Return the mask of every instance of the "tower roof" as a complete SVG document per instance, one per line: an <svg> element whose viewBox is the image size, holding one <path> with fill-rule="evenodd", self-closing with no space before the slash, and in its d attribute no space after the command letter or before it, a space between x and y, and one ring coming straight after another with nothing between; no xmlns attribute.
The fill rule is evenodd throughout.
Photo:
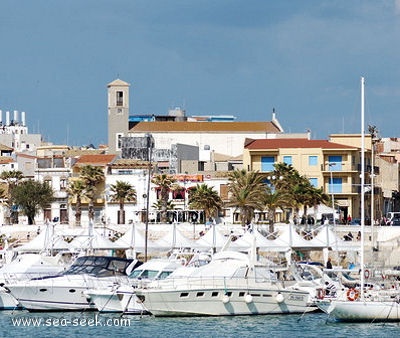
<svg viewBox="0 0 400 338"><path fill-rule="evenodd" d="M108 84L107 87L116 86L130 86L130 84L126 82L119 79L117 79L113 81Z"/></svg>

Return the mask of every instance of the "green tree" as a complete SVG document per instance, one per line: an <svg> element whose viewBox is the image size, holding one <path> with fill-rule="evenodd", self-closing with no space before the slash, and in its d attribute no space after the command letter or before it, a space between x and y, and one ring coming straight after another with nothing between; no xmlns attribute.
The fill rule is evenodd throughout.
<svg viewBox="0 0 400 338"><path fill-rule="evenodd" d="M308 178L299 174L299 172L290 165L285 163L278 163L274 165L274 170L269 177L272 177L271 182L276 190L280 192L284 197L285 195L286 203L282 206L294 208L297 214L301 206L303 209L303 213L307 215L307 207L315 207L319 204L326 202L330 199L328 197L323 191L323 189L313 187Z"/></svg>
<svg viewBox="0 0 400 338"><path fill-rule="evenodd" d="M75 200L75 221L76 225L81 225L82 203L82 198L85 194L85 183L80 179L75 179L71 181L70 180L67 190L69 197L70 203L74 198Z"/></svg>
<svg viewBox="0 0 400 338"><path fill-rule="evenodd" d="M189 190L189 207L192 209L199 209L204 211L205 216L205 220L209 220L209 217L217 216L217 212L221 209L222 205L222 200L217 191L210 187L206 184L198 184Z"/></svg>
<svg viewBox="0 0 400 338"><path fill-rule="evenodd" d="M52 188L46 183L42 183L37 181L31 180L26 180L15 186L12 192L12 199L14 202L23 212L28 218L28 224L34 224L34 220L36 215L40 209L43 209L50 204L54 200Z"/></svg>
<svg viewBox="0 0 400 338"><path fill-rule="evenodd" d="M115 184L110 184L110 191L114 193L111 197L111 201L119 203L119 207L118 224L125 224L125 212L124 208L125 202L132 202L136 204L137 200L137 196L135 188L129 183L117 180Z"/></svg>
<svg viewBox="0 0 400 338"><path fill-rule="evenodd" d="M169 193L176 180L173 176L165 174L161 174L154 176L151 181L154 184L160 189L160 200L159 198L161 205L161 222L167 222L167 214L169 197Z"/></svg>
<svg viewBox="0 0 400 338"><path fill-rule="evenodd" d="M264 203L266 191L266 187L264 183L264 176L257 171L250 171L248 172L244 169L229 172L228 181L228 188L230 196L227 206L235 207L239 209L241 222L242 226L250 224L254 216L254 210L264 210Z"/></svg>
<svg viewBox="0 0 400 338"><path fill-rule="evenodd" d="M265 195L264 203L267 210L268 210L268 214L269 232L271 234L273 234L275 230L274 228L274 224L276 217L276 209L279 208L283 210L288 203L288 198L289 198L288 194L282 191L270 189L267 190L269 190Z"/></svg>
<svg viewBox="0 0 400 338"><path fill-rule="evenodd" d="M22 171L12 170L10 171L3 171L0 175L0 179L4 182L6 186L2 188L3 191L2 198L4 198L5 204L8 210L6 218L6 224L10 224L14 222L17 223L18 221L18 211L12 211L13 202L11 198L12 194L12 191L24 177Z"/></svg>
<svg viewBox="0 0 400 338"><path fill-rule="evenodd" d="M96 188L99 183L104 181L105 179L104 171L102 167L94 166L90 165L86 165L81 168L79 177L82 179L85 185L85 195L89 200L88 212L89 214L89 220L93 222L94 216L94 199L96 195L97 190Z"/></svg>

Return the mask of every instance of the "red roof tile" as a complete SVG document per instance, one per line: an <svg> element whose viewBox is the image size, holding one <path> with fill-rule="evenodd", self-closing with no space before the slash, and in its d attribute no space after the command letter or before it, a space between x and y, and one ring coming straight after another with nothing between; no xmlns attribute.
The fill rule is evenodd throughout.
<svg viewBox="0 0 400 338"><path fill-rule="evenodd" d="M355 150L360 148L340 144L327 141L328 140L311 140L299 138L291 139L287 139L283 138L281 139L258 139L248 143L244 148L251 149L268 149L291 148L311 148L334 149L353 149Z"/></svg>
<svg viewBox="0 0 400 338"><path fill-rule="evenodd" d="M106 165L112 162L116 155L92 154L94 155L84 155L80 156L75 164L76 165Z"/></svg>

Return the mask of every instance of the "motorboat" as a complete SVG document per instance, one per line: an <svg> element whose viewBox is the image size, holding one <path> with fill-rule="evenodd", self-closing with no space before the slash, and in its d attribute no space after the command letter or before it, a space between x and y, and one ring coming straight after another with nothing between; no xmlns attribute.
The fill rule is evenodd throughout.
<svg viewBox="0 0 400 338"><path fill-rule="evenodd" d="M245 253L234 251L221 251L213 255L211 261L207 264L199 267L188 274L180 275L178 270L165 279L151 282L144 287L137 289L136 294L139 300L150 313L155 316L211 316L303 313L315 310L317 308L308 305L309 292L285 288L274 269L270 264L257 261L254 246L250 253Z"/></svg>
<svg viewBox="0 0 400 338"><path fill-rule="evenodd" d="M32 278L42 277L57 274L65 270L73 258L70 253L61 252L54 256L50 256L38 253L20 253L8 263L4 264L0 269L0 310L20 309L20 304L11 294L8 289L4 288L4 284L13 284L17 282L26 281Z"/></svg>
<svg viewBox="0 0 400 338"><path fill-rule="evenodd" d="M73 264L65 271L54 276L35 278L30 280L7 284L4 287L15 297L22 307L30 311L62 311L85 310L96 310L95 304L88 298L84 291L95 287L111 285L115 283L120 283L120 279L127 278L127 274L134 268L141 263L136 260L105 256L83 256L77 258Z"/></svg>
<svg viewBox="0 0 400 338"><path fill-rule="evenodd" d="M137 298L135 294L136 289L144 287L148 283L153 280L162 280L169 276L175 269L182 267L181 261L166 259L152 259L133 270L131 274L128 276L128 280L123 280L121 284L114 284L107 287L91 289L85 292L86 294L95 305L99 312L122 312L126 314L144 314L148 312Z"/></svg>

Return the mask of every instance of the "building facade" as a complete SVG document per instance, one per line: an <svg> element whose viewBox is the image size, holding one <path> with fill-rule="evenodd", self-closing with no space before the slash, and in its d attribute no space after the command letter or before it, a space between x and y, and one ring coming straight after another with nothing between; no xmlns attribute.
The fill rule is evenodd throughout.
<svg viewBox="0 0 400 338"><path fill-rule="evenodd" d="M286 139L277 139L271 140L266 139L262 140L254 140L245 146L243 156L243 164L246 169L266 173L273 172L275 163L285 163L291 165L302 175L308 178L311 184L316 188L320 188L333 199L335 206L340 212L340 217L346 219L350 215L354 218L360 215L360 148L331 142L324 140Z"/></svg>

